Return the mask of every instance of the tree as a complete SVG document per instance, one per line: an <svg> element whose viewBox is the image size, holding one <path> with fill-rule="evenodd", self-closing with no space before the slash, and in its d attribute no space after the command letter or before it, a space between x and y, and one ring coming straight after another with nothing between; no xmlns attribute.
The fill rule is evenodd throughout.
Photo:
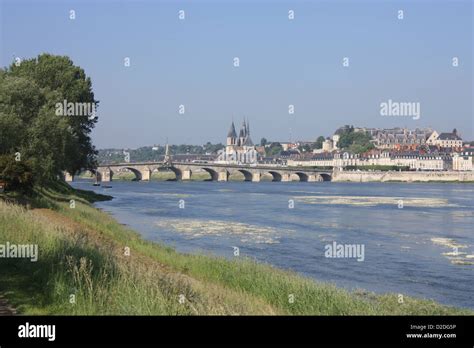
<svg viewBox="0 0 474 348"><path fill-rule="evenodd" d="M354 127L350 126L351 127L347 126L339 133L340 137L338 143L339 147L353 153L362 153L374 148L375 147L371 141L372 137L368 133L364 132L355 132Z"/></svg>
<svg viewBox="0 0 474 348"><path fill-rule="evenodd" d="M61 169L74 173L82 169L93 169L96 164L94 160L96 153L90 137L91 132L97 122L97 118L85 116L57 116L55 112L57 104L65 101L75 103L88 103L97 108L99 102L95 100L90 78L86 76L84 70L74 65L68 57L43 54L35 58L23 61L19 66L13 64L8 71L12 76L27 78L34 81L42 91L46 100L42 107L48 110L43 117L44 121L47 117L51 123L58 122L59 131L62 136L61 148L55 148L54 150L62 152L63 162L57 164ZM58 145L59 141L54 144Z"/></svg>
<svg viewBox="0 0 474 348"><path fill-rule="evenodd" d="M317 149L322 149L323 143L325 140L324 136L319 136L316 140L314 148Z"/></svg>
<svg viewBox="0 0 474 348"><path fill-rule="evenodd" d="M260 144L261 146L265 146L267 143L267 139L263 137L264 138L261 138Z"/></svg>
<svg viewBox="0 0 474 348"><path fill-rule="evenodd" d="M28 161L36 182L45 183L49 180L55 180L64 170L73 174L83 169L93 169L96 164L95 156L97 152L92 144L90 134L98 119L87 115L61 116L56 113L58 103L68 102L92 105L96 108L99 102L94 99L91 81L80 67L74 66L73 62L67 57L55 56L47 54L43 54L35 58L23 61L19 66L13 64L0 72L0 154L11 156L18 151L21 155L21 161Z"/></svg>
<svg viewBox="0 0 474 348"><path fill-rule="evenodd" d="M275 156L280 154L283 150L283 148L281 144L277 142L273 142L275 143L271 143L271 145L267 148L266 149L266 155L269 156Z"/></svg>
<svg viewBox="0 0 474 348"><path fill-rule="evenodd" d="M302 152L310 152L312 150L310 145L308 144L303 144L305 145L301 145L297 148Z"/></svg>

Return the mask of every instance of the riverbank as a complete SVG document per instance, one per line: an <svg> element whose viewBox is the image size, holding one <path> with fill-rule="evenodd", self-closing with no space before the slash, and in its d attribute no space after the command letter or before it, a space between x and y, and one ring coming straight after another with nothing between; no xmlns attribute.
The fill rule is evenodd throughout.
<svg viewBox="0 0 474 348"><path fill-rule="evenodd" d="M0 290L21 314L72 314L76 315L131 314L157 315L233 314L356 315L435 315L474 314L472 311L444 306L432 301L404 296L402 302L397 294L378 295L364 291L350 292L262 264L243 259L228 260L223 258L178 253L171 248L143 240L137 233L120 224L107 214L91 206L91 202L110 198L87 191L75 190L62 183L53 189L38 191L36 196L28 201L29 209L19 204L0 201L0 240L14 244L37 244L39 248L38 262L23 259L0 259Z"/></svg>

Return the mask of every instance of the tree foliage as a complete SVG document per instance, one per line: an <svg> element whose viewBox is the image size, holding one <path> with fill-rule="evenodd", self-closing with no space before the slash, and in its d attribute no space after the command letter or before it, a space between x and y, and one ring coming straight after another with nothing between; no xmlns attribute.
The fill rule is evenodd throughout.
<svg viewBox="0 0 474 348"><path fill-rule="evenodd" d="M323 143L325 140L324 136L319 136L316 140L314 147L316 149L322 149Z"/></svg>
<svg viewBox="0 0 474 348"><path fill-rule="evenodd" d="M311 152L313 150L314 146L315 143L310 144L312 145L308 144L301 145L297 148L302 152Z"/></svg>
<svg viewBox="0 0 474 348"><path fill-rule="evenodd" d="M16 161L14 156L8 155L0 155L0 181L4 181L7 185L7 189L12 191L19 190L26 192L30 191L33 185L33 174L31 169L31 165L26 161Z"/></svg>
<svg viewBox="0 0 474 348"><path fill-rule="evenodd" d="M359 154L367 151L375 147L371 141L372 139L370 135L365 132L356 132L353 127L344 128L339 134L340 136L337 146L350 152Z"/></svg>
<svg viewBox="0 0 474 348"><path fill-rule="evenodd" d="M83 169L92 169L95 165L95 159L96 151L89 136L97 120L86 115L60 116L56 115L56 104L65 101L72 103L88 103L97 107L99 102L94 99L91 80L82 69L74 65L72 61L67 57L43 54L35 58L23 61L19 66L13 64L0 72L0 155L12 156L18 151L21 155L21 161L26 161L31 170L35 182L44 183L49 180L53 180L65 170L73 174Z"/></svg>
<svg viewBox="0 0 474 348"><path fill-rule="evenodd" d="M266 151L266 156L268 156L270 157L279 155L283 150L283 149L282 145L278 142L274 142L270 144L270 146L265 149Z"/></svg>

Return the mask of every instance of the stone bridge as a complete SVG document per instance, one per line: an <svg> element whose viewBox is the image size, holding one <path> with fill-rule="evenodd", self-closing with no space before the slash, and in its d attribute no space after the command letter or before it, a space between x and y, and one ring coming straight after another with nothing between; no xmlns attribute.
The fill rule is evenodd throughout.
<svg viewBox="0 0 474 348"><path fill-rule="evenodd" d="M109 182L113 180L114 173L127 169L135 174L135 180L141 180L146 181L150 180L152 173L156 171L164 171L169 170L175 173L176 180L191 180L193 172L200 172L205 171L209 173L212 181L228 181L230 175L239 172L243 174L246 181L259 182L263 175L270 174L273 182L286 182L291 181L296 177L299 181L306 182L331 181L332 175L332 170L321 170L309 168L287 167L279 166L219 164L213 163L185 163L181 162L166 164L162 162L124 163L99 166L96 170L95 174L98 181ZM73 180L73 176L68 179Z"/></svg>

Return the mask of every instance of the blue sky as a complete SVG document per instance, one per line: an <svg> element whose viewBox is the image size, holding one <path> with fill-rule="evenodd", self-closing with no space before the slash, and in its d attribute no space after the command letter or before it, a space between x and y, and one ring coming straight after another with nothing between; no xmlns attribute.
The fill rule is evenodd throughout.
<svg viewBox="0 0 474 348"><path fill-rule="evenodd" d="M9 65L15 56L29 58L44 52L68 56L91 77L96 96L100 101L99 122L92 136L97 147L121 147L130 148L164 142L201 144L207 142L223 142L232 118L239 124L244 116L250 119L252 137L256 143L263 137L272 140L312 140L321 135L331 135L337 127L346 124L379 127L406 126L410 128L430 126L440 131L458 130L464 138L474 140L473 87L472 57L473 53L473 6L471 0L348 1L88 1L1 0L0 66ZM421 116L418 121L408 117L384 117L380 115L380 103L389 100L407 102L420 102ZM180 8L187 12L185 21L177 19ZM295 104L295 115L288 115L288 104ZM233 57L240 57L240 68L233 67ZM459 67L452 68L452 57L459 57ZM295 10L295 19L290 21L287 14L290 9ZM185 104L185 115L178 114L179 104ZM76 20L69 20L70 9L76 11ZM124 67L124 57L130 57L131 67ZM349 67L342 67L343 57L349 57ZM399 9L404 10L404 20L397 19Z"/></svg>

